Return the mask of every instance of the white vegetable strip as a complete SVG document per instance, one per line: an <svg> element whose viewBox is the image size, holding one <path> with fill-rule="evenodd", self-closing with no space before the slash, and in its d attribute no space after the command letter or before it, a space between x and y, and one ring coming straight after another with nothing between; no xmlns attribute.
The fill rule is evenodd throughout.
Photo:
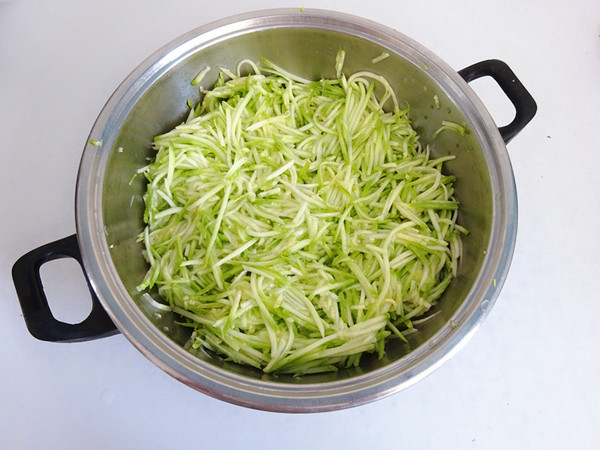
<svg viewBox="0 0 600 450"><path fill-rule="evenodd" d="M191 85L195 86L199 85L206 75L211 69L211 66L207 66L199 72L193 80L192 79Z"/></svg>
<svg viewBox="0 0 600 450"><path fill-rule="evenodd" d="M259 240L257 239L253 239L237 249L230 253L226 256L222 258L214 264L214 266L218 266L223 264L231 260L242 253L247 249L253 245Z"/></svg>
<svg viewBox="0 0 600 450"><path fill-rule="evenodd" d="M263 74L253 61L243 60L234 71L224 70L198 106L193 107L188 120L173 130L155 138L156 157L152 163L137 171L148 179L148 190L144 197L146 229L139 235L150 267L138 290L156 288L169 309L179 314L195 330L187 346L192 352L202 346L239 363L249 364L266 371L297 374L321 372L359 364L363 351L383 354L387 338L404 338L414 331L411 319L422 315L434 305L457 272L463 228L456 224L458 203L453 199L453 177L441 173L443 165L451 156L431 160L428 148L422 148L405 110L400 110L397 97L384 77L365 71L343 76L344 52L340 52L335 64L338 79L311 81L264 61ZM194 80L199 83L210 69L205 67ZM376 83L384 88L380 99L374 95ZM391 99L392 111L381 109ZM241 76L244 68L252 75Z"/></svg>

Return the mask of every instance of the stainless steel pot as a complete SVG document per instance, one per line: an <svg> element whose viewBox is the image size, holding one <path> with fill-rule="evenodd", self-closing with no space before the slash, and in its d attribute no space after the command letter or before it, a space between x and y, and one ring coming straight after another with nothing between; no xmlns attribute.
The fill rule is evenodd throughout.
<svg viewBox="0 0 600 450"><path fill-rule="evenodd" d="M90 139L103 142L100 147L86 145L79 169L76 200L77 235L43 246L22 257L13 267L13 276L29 331L39 339L58 341L84 340L117 332L115 327L155 364L175 378L197 390L232 403L265 410L296 412L311 412L345 408L369 402L405 388L436 369L467 341L492 307L507 274L514 247L517 222L517 200L512 170L505 145L534 116L537 105L506 64L495 60L481 62L457 73L432 53L400 33L370 21L334 12L284 9L244 14L196 29L159 50L136 69L111 96L90 133ZM334 60L339 48L346 50L345 72L350 73L367 68L386 76L401 99L410 106L415 128L436 155L453 154L458 157L447 165L447 170L456 176L456 197L461 202L460 223L472 232L466 237L458 274L431 314L431 318L420 325L407 344L391 342L384 359L365 358L360 368L341 370L337 373L299 377L273 376L228 362L214 355L192 356L181 347L189 332L177 326L173 315L161 313L142 300L136 288L147 268L135 236L144 228L142 222L144 183L140 176L130 185L131 175L153 155L150 146L153 136L167 131L183 120L187 112L186 99L198 100L198 90L189 83L204 66L233 68L244 57L259 61L263 57L307 78L334 77ZM65 256L74 257L82 263L93 295L97 295L91 315L79 325L63 324L52 317L39 277L39 266L48 260ZM467 82L482 76L493 76L515 106L517 113L512 123L499 129ZM443 120L467 124L469 133L464 136L449 131L433 137ZM387 51L389 57L375 64L371 60ZM203 81L207 89L214 81L214 76Z"/></svg>

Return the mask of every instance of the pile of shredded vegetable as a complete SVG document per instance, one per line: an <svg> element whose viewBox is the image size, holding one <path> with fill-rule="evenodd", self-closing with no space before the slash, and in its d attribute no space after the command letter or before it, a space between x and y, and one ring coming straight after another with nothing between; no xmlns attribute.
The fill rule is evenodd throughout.
<svg viewBox="0 0 600 450"><path fill-rule="evenodd" d="M388 338L404 339L413 329L414 320L430 309L456 274L463 230L456 222L458 204L453 197L453 177L442 174L442 164L452 156L432 159L427 148L422 148L408 117L385 78L363 70L347 77L341 73L344 55L341 51L336 61L337 79L306 80L265 61L260 69L252 61L242 60L235 73L222 68L216 84L191 111L188 119L173 130L155 138L156 159L139 171L147 178L145 229L139 238L145 245L144 255L150 267L138 290L156 289L165 307L181 316L181 325L193 328L187 347L191 352L204 347L234 362L251 365L266 372L300 374L330 371L358 365L364 351L383 355ZM380 99L373 93L377 83L384 87ZM192 83L197 85L209 70L207 66ZM251 71L251 75L239 75L243 68Z"/></svg>

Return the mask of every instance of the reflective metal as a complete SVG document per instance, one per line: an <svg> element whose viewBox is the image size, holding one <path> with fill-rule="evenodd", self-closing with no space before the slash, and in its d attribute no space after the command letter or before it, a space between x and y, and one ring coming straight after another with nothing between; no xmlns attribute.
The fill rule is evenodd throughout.
<svg viewBox="0 0 600 450"><path fill-rule="evenodd" d="M513 174L505 145L486 108L457 72L421 45L394 30L360 18L329 11L280 9L244 14L193 30L156 52L129 75L106 104L89 135L91 139L103 141L101 147L86 146L81 161L77 188L76 213L78 236L86 272L101 302L121 332L151 361L178 380L209 395L243 406L273 411L310 412L345 408L369 402L406 388L434 370L458 350L475 331L495 301L507 273L516 240L517 204ZM334 59L340 47L346 51L345 71L371 70L384 75L411 109L411 116L424 144L429 144L434 155L454 154L458 157L446 166L448 171L456 176L456 197L461 203L460 223L471 231L464 239L464 249L458 275L430 315L406 345L398 341L390 344L385 359L365 358L360 368L330 374L299 377L275 376L227 362L209 353L200 359L181 348L189 332L176 326L173 316L155 311L143 302L135 288L147 269L136 237L142 229L144 177L129 182L136 170L147 163L153 136L166 131L184 120L187 113L186 99L198 100L198 90L189 83L204 66L234 68L239 60L249 58L259 62L262 56L299 75L314 78L335 76ZM469 135L445 132L433 138L443 119L467 124ZM207 89L215 81L216 69L203 82ZM390 56L374 65L371 61L386 51Z"/></svg>

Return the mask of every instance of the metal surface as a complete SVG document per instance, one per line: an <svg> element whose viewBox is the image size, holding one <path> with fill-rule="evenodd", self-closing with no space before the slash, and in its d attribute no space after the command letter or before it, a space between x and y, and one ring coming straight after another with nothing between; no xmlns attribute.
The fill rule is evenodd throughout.
<svg viewBox="0 0 600 450"><path fill-rule="evenodd" d="M96 121L89 138L103 141L99 148L88 145L84 151L78 177L76 208L77 230L85 269L98 297L117 327L146 357L175 378L200 391L229 402L265 410L303 412L331 410L359 405L401 390L436 369L468 340L493 304L507 272L515 243L517 209L514 179L505 145L489 113L464 80L451 68L422 46L396 31L362 19L338 13L314 10L272 10L242 15L194 30L159 50L135 70L114 93ZM204 66L234 68L238 61L247 57L258 62L263 57L305 77L333 77L335 56L340 47L346 51L345 73L368 69L386 76L399 97L409 104L415 127L434 155L456 154L457 158L446 166L448 171L456 176L456 197L461 203L460 223L472 232L466 237L458 275L433 310L431 319L422 323L407 345L397 342L388 346L385 359L365 358L361 367L332 374L298 377L278 377L226 362L210 354L198 359L181 348L187 332L177 327L172 316L158 313L142 302L136 288L147 268L135 236L143 229L142 219L144 183L141 176L128 183L137 169L147 163L152 138L181 122L187 113L186 99L198 100L197 89L189 83ZM470 132L465 136L445 131L433 139L443 119L466 124ZM391 55L375 65L371 60L385 51ZM217 71L212 71L202 84L209 88Z"/></svg>

